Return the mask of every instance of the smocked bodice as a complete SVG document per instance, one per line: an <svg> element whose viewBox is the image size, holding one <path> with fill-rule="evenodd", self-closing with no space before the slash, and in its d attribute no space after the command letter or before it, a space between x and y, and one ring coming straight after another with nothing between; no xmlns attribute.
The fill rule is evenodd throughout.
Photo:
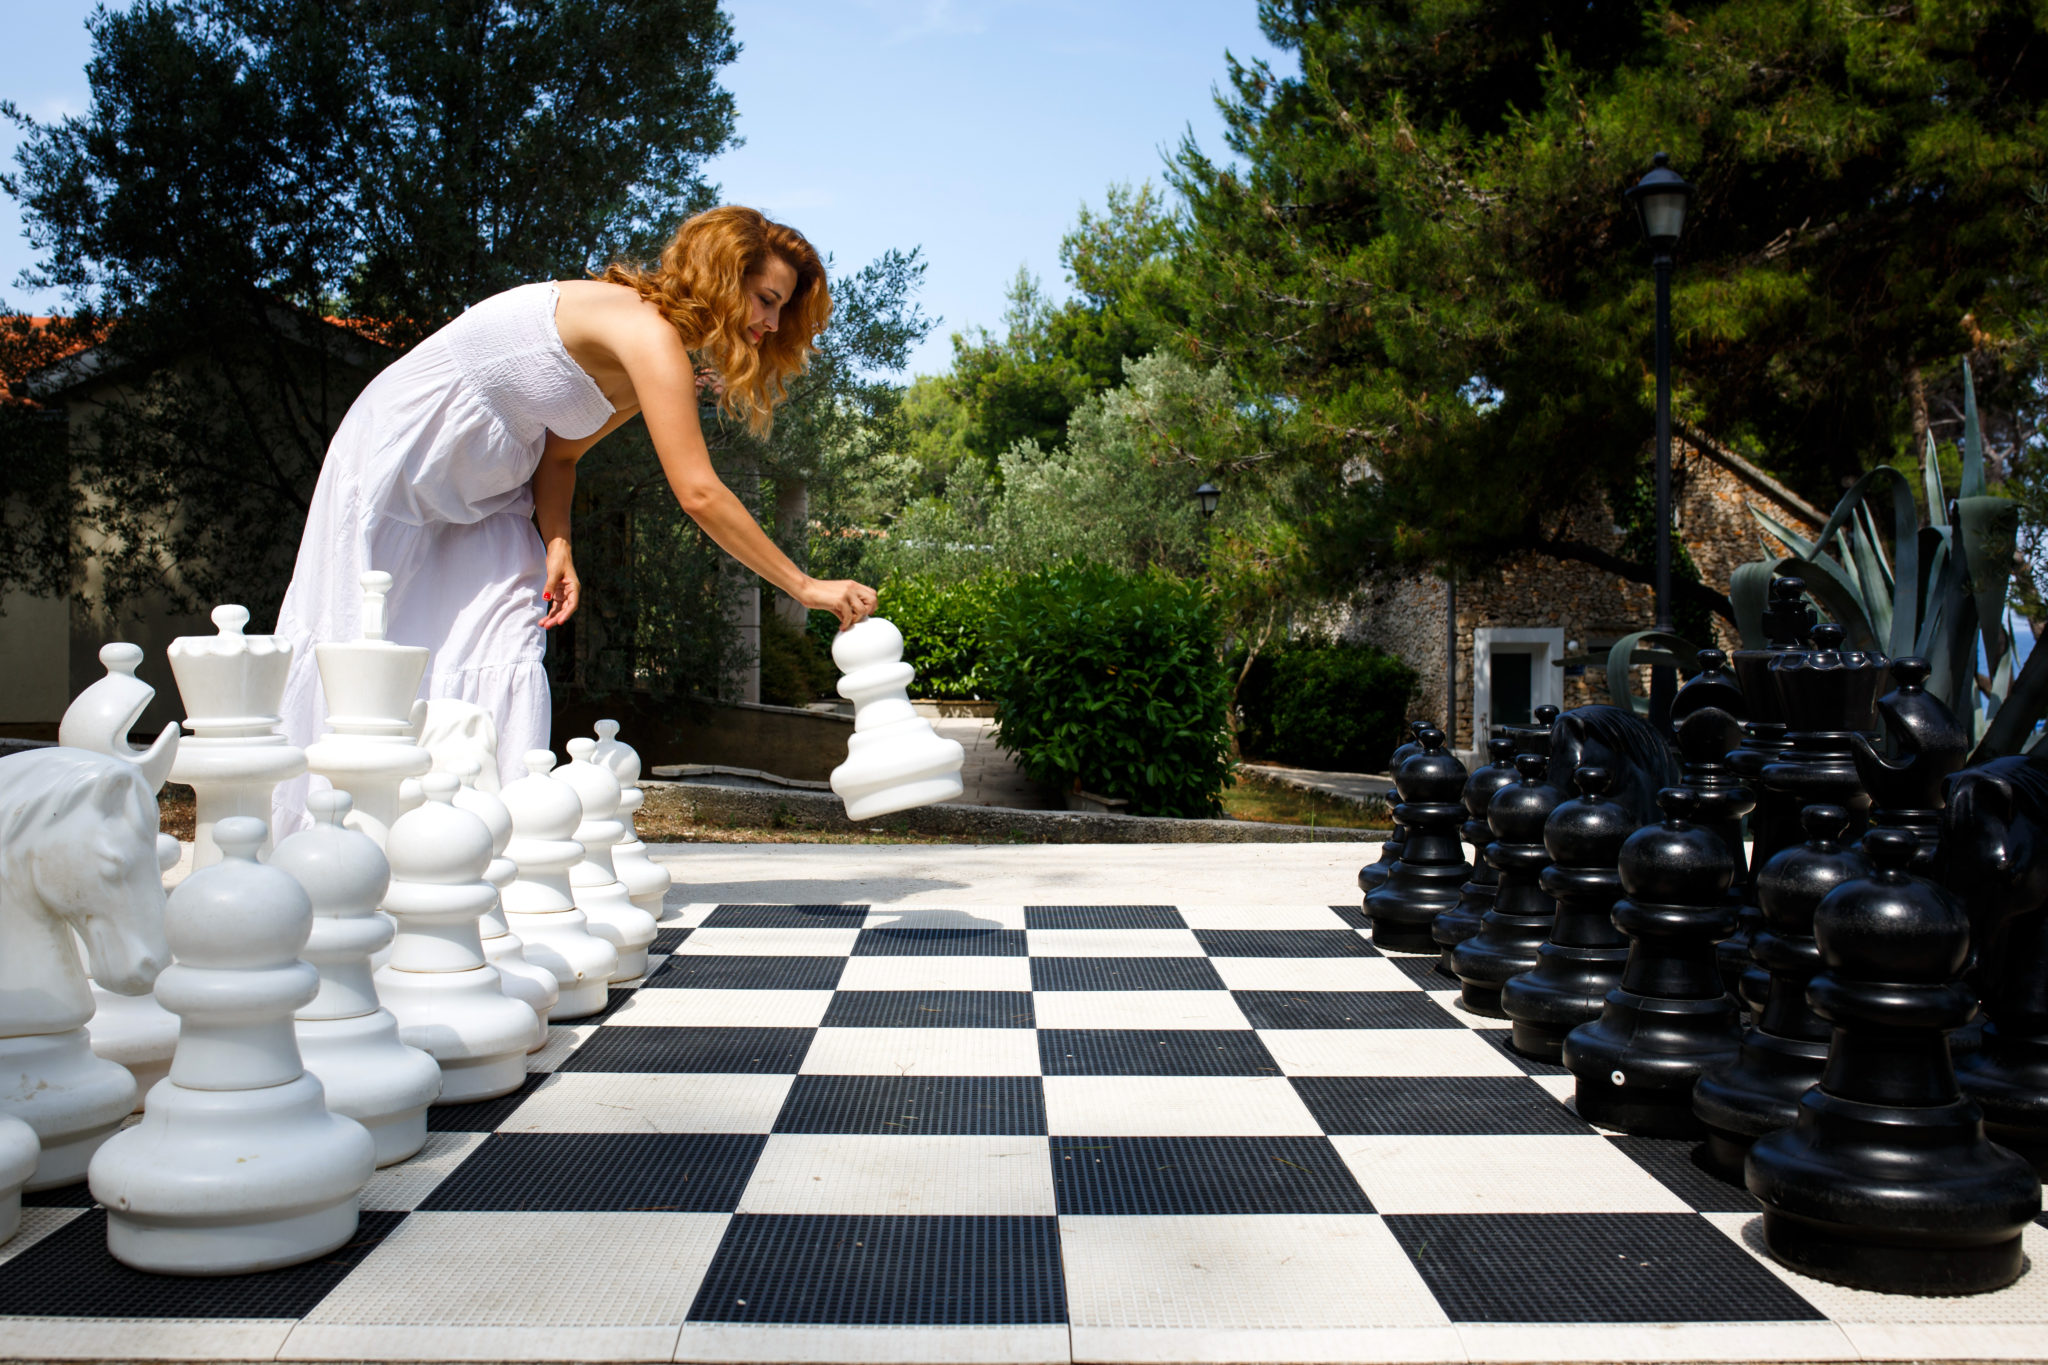
<svg viewBox="0 0 2048 1365"><path fill-rule="evenodd" d="M554 323L558 291L552 282L543 282L514 288L481 301L443 328L438 336L472 388L519 439L537 440L546 430L572 440L593 434L615 411L593 380L569 357Z"/></svg>

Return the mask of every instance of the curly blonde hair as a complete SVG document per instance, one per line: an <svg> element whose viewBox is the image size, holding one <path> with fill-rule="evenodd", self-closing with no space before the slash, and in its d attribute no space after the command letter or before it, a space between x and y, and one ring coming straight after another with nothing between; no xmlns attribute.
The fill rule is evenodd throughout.
<svg viewBox="0 0 2048 1365"><path fill-rule="evenodd" d="M772 427L774 407L786 397L786 381L806 368L832 307L824 266L817 252L801 233L746 207L722 206L694 215L682 224L655 265L614 262L601 274L604 281L628 286L656 306L680 334L686 349L703 354L723 379L719 409L729 417L744 420L756 436L766 436ZM783 306L778 329L765 334L757 347L748 337L749 303L743 286L747 277L764 269L771 259L780 259L796 273L797 285Z"/></svg>

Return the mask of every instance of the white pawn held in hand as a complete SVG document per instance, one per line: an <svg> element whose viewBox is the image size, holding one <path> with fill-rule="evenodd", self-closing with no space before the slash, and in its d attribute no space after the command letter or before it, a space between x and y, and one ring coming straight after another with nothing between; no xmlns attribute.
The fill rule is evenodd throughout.
<svg viewBox="0 0 2048 1365"><path fill-rule="evenodd" d="M849 756L830 776L831 789L843 799L850 819L861 820L957 798L964 792L960 773L965 753L960 743L938 736L926 720L917 715L906 694L916 670L901 661L904 641L900 631L888 620L871 617L838 634L832 648L833 660L843 673L836 690L855 705L855 731L849 742Z"/></svg>
<svg viewBox="0 0 2048 1365"><path fill-rule="evenodd" d="M500 975L484 958L478 920L498 900L498 892L483 876L493 856L491 831L475 816L452 805L459 781L449 773L431 773L422 780L427 801L397 819L386 840L391 879L382 907L399 925L390 960L374 977L379 999L398 1020L401 1040L432 1055L442 1068L441 1104L466 1103L509 1094L524 1082L526 1057L538 1027L532 1009L503 993Z"/></svg>
<svg viewBox="0 0 2048 1365"><path fill-rule="evenodd" d="M583 858L583 848L572 838L583 816L582 802L573 789L548 775L556 762L550 750L534 749L523 755L528 775L506 785L500 795L513 820L513 837L505 849L519 875L504 891L502 902L509 928L522 939L527 960L555 974L560 997L550 1016L555 1021L573 1020L603 1011L608 1002L607 982L619 971L618 953L610 943L592 933L570 885L569 869Z"/></svg>
<svg viewBox="0 0 2048 1365"><path fill-rule="evenodd" d="M431 653L425 646L401 646L385 639L385 603L393 581L389 572L373 571L363 574L362 638L353 642L316 644L315 655L327 708L329 732L305 751L311 771L355 798L349 824L383 845L401 809L400 788L405 779L428 773L433 757L415 742L429 703L416 697Z"/></svg>
<svg viewBox="0 0 2048 1365"><path fill-rule="evenodd" d="M21 1218L21 1193L38 1165L40 1146L35 1131L19 1119L0 1115L0 1244L7 1242L19 1229Z"/></svg>
<svg viewBox="0 0 2048 1365"><path fill-rule="evenodd" d="M651 860L635 826L635 818L646 798L638 784L642 763L636 750L618 739L619 722L601 718L594 727L599 738L592 751L591 759L611 770L622 788L618 816L626 824L626 837L612 849L613 870L635 904L659 921L664 918L664 900L674 881L670 869Z"/></svg>
<svg viewBox="0 0 2048 1365"><path fill-rule="evenodd" d="M612 981L629 981L646 975L649 946L658 930L654 916L634 905L626 887L618 880L611 863L612 848L626 835L626 826L616 817L621 788L611 770L592 761L595 740L579 737L568 742L571 761L554 771L554 776L576 792L584 814L573 837L583 847L583 857L570 868L570 882L577 907L585 913L591 932L611 943L620 957Z"/></svg>
<svg viewBox="0 0 2048 1365"><path fill-rule="evenodd" d="M517 866L504 854L513 833L510 813L495 790L479 786L483 767L471 758L453 759L444 767L462 783L454 795L454 805L480 818L492 834L493 857L484 875L501 897L478 921L485 958L500 973L503 993L533 1009L538 1023L530 1052L545 1047L550 1013L559 1000L559 985L553 973L527 960L521 939L511 932L503 914L502 896L518 875Z"/></svg>
<svg viewBox="0 0 2048 1365"><path fill-rule="evenodd" d="M378 1003L369 956L392 940L392 922L375 910L387 891L390 875L386 857L371 838L343 826L352 802L348 792L311 792L306 803L313 825L279 843L269 865L292 875L310 897L314 912L313 929L301 956L319 971L319 994L297 1010L295 1029L305 1068L323 1084L329 1109L362 1123L374 1139L379 1168L401 1161L418 1152L426 1140L426 1110L441 1090L441 1068L431 1056L402 1042L395 1018Z"/></svg>
<svg viewBox="0 0 2048 1365"><path fill-rule="evenodd" d="M170 1076L153 1090L141 1122L107 1140L90 1163L90 1192L107 1209L108 1251L136 1270L182 1275L226 1275L268 1270L309 1260L347 1243L357 1228L360 1191L375 1169L375 1145L360 1123L328 1111L322 1086L302 1065L291 1016L319 991L319 973L297 957L313 927L313 904L291 874L255 861L269 826L256 818L223 819L214 832L224 860L191 876L171 894L164 923L176 961L158 978L158 999L183 1021Z"/></svg>
<svg viewBox="0 0 2048 1365"><path fill-rule="evenodd" d="M166 651L186 713L187 736L179 742L169 778L194 787L196 811L194 869L216 864L222 856L213 831L220 820L244 816L262 819L267 826L262 851L267 855L273 794L278 784L307 771L306 752L291 744L277 728L282 695L292 658L292 642L280 636L245 634L250 614L242 605L218 605L210 615L218 634L178 637Z"/></svg>

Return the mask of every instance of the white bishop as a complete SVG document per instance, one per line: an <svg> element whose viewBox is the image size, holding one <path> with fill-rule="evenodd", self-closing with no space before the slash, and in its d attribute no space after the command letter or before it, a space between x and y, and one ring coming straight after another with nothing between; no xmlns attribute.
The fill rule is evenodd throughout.
<svg viewBox="0 0 2048 1365"><path fill-rule="evenodd" d="M570 882L577 906L585 913L592 932L612 943L620 959L612 981L630 981L646 974L649 946L657 932L655 917L633 904L628 889L618 880L611 863L612 848L626 835L626 827L616 816L622 789L610 769L591 761L596 741L586 737L569 740L570 762L554 770L554 776L576 792L584 814L573 837L583 848L583 857L570 868Z"/></svg>
<svg viewBox="0 0 2048 1365"><path fill-rule="evenodd" d="M617 738L620 727L616 720L600 719L593 728L599 737L590 759L610 769L622 788L618 815L626 826L626 836L612 851L613 868L620 882L625 885L634 904L660 921L665 917L664 901L674 882L670 868L652 861L636 829L636 816L646 797L638 784L641 773L641 758L635 749Z"/></svg>

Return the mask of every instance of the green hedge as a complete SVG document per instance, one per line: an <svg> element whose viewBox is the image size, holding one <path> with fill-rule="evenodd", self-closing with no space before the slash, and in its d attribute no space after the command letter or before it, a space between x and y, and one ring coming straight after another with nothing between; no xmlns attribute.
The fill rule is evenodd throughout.
<svg viewBox="0 0 2048 1365"><path fill-rule="evenodd" d="M1218 657L1219 622L1201 587L1157 571L1134 575L1084 563L1067 563L1019 578L1000 595L981 672L996 701L997 739L1033 780L1128 800L1134 814L1208 817L1220 814L1219 794L1232 776L1226 719L1231 677Z"/></svg>
<svg viewBox="0 0 2048 1365"><path fill-rule="evenodd" d="M905 637L905 660L918 671L911 690L916 697L955 699L985 699L991 695L982 676L988 628L997 610L997 599L1012 577L992 571L972 578L947 578L936 575L893 575L879 588L877 614L895 624Z"/></svg>
<svg viewBox="0 0 2048 1365"><path fill-rule="evenodd" d="M1306 768L1334 771L1384 772L1393 749L1402 741L1406 715L1418 682L1416 672L1399 659L1372 647L1303 638L1256 658L1238 693L1241 747L1245 755Z"/></svg>

